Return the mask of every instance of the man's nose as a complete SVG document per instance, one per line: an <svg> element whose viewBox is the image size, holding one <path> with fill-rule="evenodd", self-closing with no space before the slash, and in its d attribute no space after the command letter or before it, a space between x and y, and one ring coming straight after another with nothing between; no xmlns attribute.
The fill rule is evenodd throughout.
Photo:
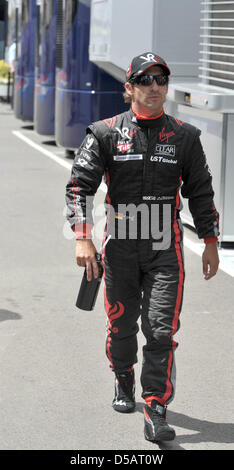
<svg viewBox="0 0 234 470"><path fill-rule="evenodd" d="M159 89L159 85L157 84L156 80L154 80L152 86L152 90L157 91Z"/></svg>

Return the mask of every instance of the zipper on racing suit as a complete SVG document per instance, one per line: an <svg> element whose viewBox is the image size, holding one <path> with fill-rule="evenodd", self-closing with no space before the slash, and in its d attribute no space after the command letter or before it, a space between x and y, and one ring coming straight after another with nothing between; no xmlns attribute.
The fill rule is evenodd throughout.
<svg viewBox="0 0 234 470"><path fill-rule="evenodd" d="M148 195L152 195L150 194L145 194L145 191L144 184L146 180L147 174L147 170L148 168L151 155L154 154L155 149L156 147L158 136L158 128L146 128L147 140L148 138L147 149L146 154L143 163L144 167L143 168L143 178L142 193L142 197ZM152 192L151 187L150 190ZM148 188L147 191L149 191Z"/></svg>
<svg viewBox="0 0 234 470"><path fill-rule="evenodd" d="M147 203L149 210L149 218L148 222L149 226L149 239L147 245L147 250L145 254L148 255L152 249L151 230L151 205L155 201L148 201L143 199L143 196L153 196L152 191L152 183L150 188L146 188L150 180L152 182L152 178L156 177L155 173L151 177L149 181L148 177L150 173L149 172L149 164L151 155L154 154L158 137L158 128L144 128L144 134L147 138L147 148L146 153L143 160L143 176L142 193L141 197L142 203Z"/></svg>

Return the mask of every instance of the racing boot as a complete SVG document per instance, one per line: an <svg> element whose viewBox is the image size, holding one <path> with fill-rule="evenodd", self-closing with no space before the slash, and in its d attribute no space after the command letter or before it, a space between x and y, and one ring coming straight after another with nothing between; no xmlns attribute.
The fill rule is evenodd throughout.
<svg viewBox="0 0 234 470"><path fill-rule="evenodd" d="M146 404L144 408L144 431L145 439L151 441L155 442L160 441L169 441L175 439L175 433L174 429L169 426L166 421L166 406L162 405L153 399L150 406Z"/></svg>
<svg viewBox="0 0 234 470"><path fill-rule="evenodd" d="M128 371L119 373L115 373L115 393L112 405L115 411L124 413L128 413L134 411L136 403L135 402L135 380L134 369L130 370L132 371Z"/></svg>

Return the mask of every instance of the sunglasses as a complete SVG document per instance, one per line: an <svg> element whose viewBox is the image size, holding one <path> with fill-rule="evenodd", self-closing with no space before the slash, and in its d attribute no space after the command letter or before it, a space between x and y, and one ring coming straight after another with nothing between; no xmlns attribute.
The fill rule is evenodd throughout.
<svg viewBox="0 0 234 470"><path fill-rule="evenodd" d="M155 80L158 86L163 86L167 84L168 82L168 77L165 75L162 74L158 75L141 75L138 77L137 77L131 81L134 84L138 84L144 86L151 86Z"/></svg>

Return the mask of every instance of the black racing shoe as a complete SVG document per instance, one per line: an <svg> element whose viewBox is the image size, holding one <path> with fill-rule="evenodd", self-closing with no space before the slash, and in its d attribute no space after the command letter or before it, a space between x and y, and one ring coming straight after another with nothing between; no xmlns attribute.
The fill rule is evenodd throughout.
<svg viewBox="0 0 234 470"><path fill-rule="evenodd" d="M166 421L166 407L159 404L156 400L152 400L151 406L145 405L144 410L144 431L145 439L151 441L155 442L160 441L169 441L175 439L175 433L174 429L169 426Z"/></svg>
<svg viewBox="0 0 234 470"><path fill-rule="evenodd" d="M112 405L115 411L124 413L128 413L134 411L136 405L135 400L135 379L134 370L130 371L119 373L115 373L115 393Z"/></svg>

